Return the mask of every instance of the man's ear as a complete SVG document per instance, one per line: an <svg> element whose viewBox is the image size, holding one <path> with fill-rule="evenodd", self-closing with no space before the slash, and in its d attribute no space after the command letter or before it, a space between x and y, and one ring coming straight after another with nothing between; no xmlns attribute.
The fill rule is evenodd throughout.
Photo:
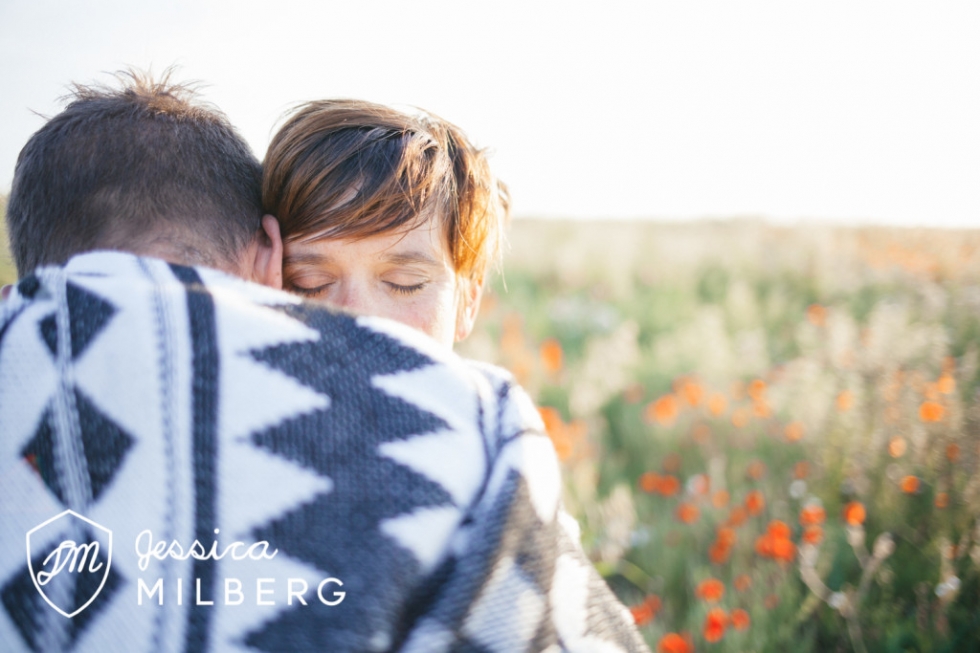
<svg viewBox="0 0 980 653"><path fill-rule="evenodd" d="M273 216L268 214L263 216L260 229L249 248L245 264L244 276L249 280L278 289L282 289L283 283L282 271L283 245L278 220Z"/></svg>
<svg viewBox="0 0 980 653"><path fill-rule="evenodd" d="M460 293L460 301L457 311L455 342L463 341L472 331L479 311L484 283L484 277L462 281L463 286Z"/></svg>

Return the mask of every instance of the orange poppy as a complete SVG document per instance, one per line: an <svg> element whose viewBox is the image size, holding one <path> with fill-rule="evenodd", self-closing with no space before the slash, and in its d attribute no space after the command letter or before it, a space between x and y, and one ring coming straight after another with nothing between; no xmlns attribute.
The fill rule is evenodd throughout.
<svg viewBox="0 0 980 653"><path fill-rule="evenodd" d="M785 562L791 562L795 559L796 551L796 546L791 540L784 538L773 538L772 545L772 549L771 558Z"/></svg>
<svg viewBox="0 0 980 653"><path fill-rule="evenodd" d="M940 492L935 496L934 503L937 508L942 509L948 507L949 503L949 497L948 493L944 492Z"/></svg>
<svg viewBox="0 0 980 653"><path fill-rule="evenodd" d="M708 398L707 406L710 414L715 417L721 416L726 411L727 405L727 399L722 393L714 393Z"/></svg>
<svg viewBox="0 0 980 653"><path fill-rule="evenodd" d="M680 386L680 393L684 400L691 406L698 406L702 400L704 392L702 386L695 381L691 380L687 380Z"/></svg>
<svg viewBox="0 0 980 653"><path fill-rule="evenodd" d="M785 428L784 434L787 441L792 442L797 442L803 438L805 430L801 421L795 421L788 424Z"/></svg>
<svg viewBox="0 0 980 653"><path fill-rule="evenodd" d="M843 412L849 411L854 406L854 396L852 392L848 390L844 390L837 396L836 403L838 411Z"/></svg>
<svg viewBox="0 0 980 653"><path fill-rule="evenodd" d="M817 304L810 304L806 310L806 317L809 322L815 326L821 327L825 325L827 310L824 306Z"/></svg>
<svg viewBox="0 0 980 653"><path fill-rule="evenodd" d="M689 491L694 494L700 496L707 494L710 489L710 480L706 474L697 474L689 478L688 485Z"/></svg>
<svg viewBox="0 0 980 653"><path fill-rule="evenodd" d="M660 476L658 490L661 495L666 496L673 496L680 490L680 482L675 476L669 475Z"/></svg>
<svg viewBox="0 0 980 653"><path fill-rule="evenodd" d="M905 439L900 436L895 436L889 440L888 449L890 455L895 458L899 458L906 452L907 446Z"/></svg>
<svg viewBox="0 0 980 653"><path fill-rule="evenodd" d="M750 618L748 612L739 608L732 611L730 617L732 625L736 630L744 630L748 628L750 624Z"/></svg>
<svg viewBox="0 0 980 653"><path fill-rule="evenodd" d="M660 641L658 645L658 653L693 653L693 647L689 639L676 633L667 633Z"/></svg>
<svg viewBox="0 0 980 653"><path fill-rule="evenodd" d="M649 403L646 408L645 412L645 416L648 423L654 423L665 426L671 426L676 420L679 412L679 408L677 399L672 393L661 397Z"/></svg>
<svg viewBox="0 0 980 653"><path fill-rule="evenodd" d="M943 394L952 394L956 389L956 381L950 374L942 374L937 382L937 390Z"/></svg>
<svg viewBox="0 0 980 653"><path fill-rule="evenodd" d="M823 529L817 525L812 525L805 528L801 539L806 543L811 544L818 544L823 538Z"/></svg>
<svg viewBox="0 0 980 653"><path fill-rule="evenodd" d="M543 366L546 371L553 374L560 372L563 365L563 350L560 343L555 338L548 338L542 344L540 348L540 358Z"/></svg>
<svg viewBox="0 0 980 653"><path fill-rule="evenodd" d="M934 401L925 401L920 405L919 412L920 420L924 422L937 422L943 419L945 412L945 408L940 404Z"/></svg>
<svg viewBox="0 0 980 653"><path fill-rule="evenodd" d="M699 509L695 505L685 502L678 505L675 514L678 520L686 524L690 524L698 520L700 513Z"/></svg>
<svg viewBox="0 0 980 653"><path fill-rule="evenodd" d="M716 579L710 578L701 582L696 589L696 595L703 600L709 603L714 603L721 599L725 591L724 583Z"/></svg>
<svg viewBox="0 0 980 653"><path fill-rule="evenodd" d="M644 601L630 608L631 613L637 626L642 626L652 621L662 606L662 602L659 596L651 594L645 597Z"/></svg>
<svg viewBox="0 0 980 653"><path fill-rule="evenodd" d="M748 493L745 500L745 507L750 515L759 515L765 507L765 498L761 491L757 490L753 490Z"/></svg>
<svg viewBox="0 0 980 653"><path fill-rule="evenodd" d="M748 387L748 393L751 399L757 402L765 400L764 399L767 388L765 381L757 379L751 382Z"/></svg>
<svg viewBox="0 0 980 653"><path fill-rule="evenodd" d="M651 471L642 474L639 479L638 484L641 490L647 493L653 493L659 490L661 480L659 474Z"/></svg>
<svg viewBox="0 0 980 653"><path fill-rule="evenodd" d="M917 492L920 487L920 482L919 478L913 475L908 475L903 477L900 483L901 491L907 494L912 494Z"/></svg>
<svg viewBox="0 0 980 653"><path fill-rule="evenodd" d="M566 428L566 426L557 410L551 407L543 406L538 409L548 435L552 442L558 456L559 460L567 460L570 456L574 447L571 435Z"/></svg>
<svg viewBox="0 0 980 653"><path fill-rule="evenodd" d="M728 560L731 551L730 547L722 542L714 542L709 549L709 559L714 564L722 564Z"/></svg>
<svg viewBox="0 0 980 653"><path fill-rule="evenodd" d="M960 454L960 447L955 443L951 443L947 445L946 450L945 450L947 459L951 462L955 462L958 458Z"/></svg>
<svg viewBox="0 0 980 653"><path fill-rule="evenodd" d="M819 505L810 505L805 507L801 510L799 519L801 525L805 526L822 524L825 521L826 515L824 508Z"/></svg>
<svg viewBox="0 0 980 653"><path fill-rule="evenodd" d="M754 460L747 466L746 473L748 477L754 480L760 480L765 475L766 469L765 464L758 460Z"/></svg>
<svg viewBox="0 0 980 653"><path fill-rule="evenodd" d="M722 608L713 608L708 613L705 620L703 628L703 635L706 641L714 643L721 640L728 625L728 616Z"/></svg>
<svg viewBox="0 0 980 653"><path fill-rule="evenodd" d="M730 526L737 527L743 524L747 518L747 514L746 509L740 506L735 506L732 510L726 523Z"/></svg>
<svg viewBox="0 0 980 653"><path fill-rule="evenodd" d="M865 508L861 502L854 501L847 504L844 508L843 513L844 521L851 526L858 526L864 523L866 516L866 512Z"/></svg>
<svg viewBox="0 0 980 653"><path fill-rule="evenodd" d="M732 546L736 543L737 539L736 533L734 529L727 527L722 527L717 530L716 540L726 546Z"/></svg>
<svg viewBox="0 0 980 653"><path fill-rule="evenodd" d="M728 503L730 499L729 493L725 490L719 490L714 492L712 496L712 504L714 507L719 509L725 507Z"/></svg>
<svg viewBox="0 0 980 653"><path fill-rule="evenodd" d="M735 578L733 582L735 589L740 592L744 591L751 587L752 583L751 577L746 574L741 574Z"/></svg>
<svg viewBox="0 0 980 653"><path fill-rule="evenodd" d="M794 466L794 477L797 479L803 479L807 477L809 473L809 463L806 461L798 461Z"/></svg>
<svg viewBox="0 0 980 653"><path fill-rule="evenodd" d="M780 520L772 520L767 527L767 533L775 538L789 538L791 533L790 527L784 522Z"/></svg>

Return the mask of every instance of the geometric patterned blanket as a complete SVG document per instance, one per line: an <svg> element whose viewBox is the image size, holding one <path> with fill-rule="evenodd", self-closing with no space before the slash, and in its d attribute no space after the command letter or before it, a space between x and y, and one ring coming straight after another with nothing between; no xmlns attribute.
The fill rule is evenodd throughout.
<svg viewBox="0 0 980 653"><path fill-rule="evenodd" d="M530 400L502 369L466 361L408 327L375 318L354 318L209 269L184 267L117 252L95 252L74 257L65 267L46 267L21 280L9 299L0 304L0 651L402 651L406 652L647 651L628 614L581 552L575 522L562 511L556 455Z"/></svg>

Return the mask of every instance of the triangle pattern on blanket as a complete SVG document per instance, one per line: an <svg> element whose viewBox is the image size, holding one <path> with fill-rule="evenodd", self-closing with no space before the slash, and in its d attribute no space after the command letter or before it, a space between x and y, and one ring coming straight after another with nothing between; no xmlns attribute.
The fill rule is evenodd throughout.
<svg viewBox="0 0 980 653"><path fill-rule="evenodd" d="M72 349L72 358L77 359L85 350L94 337L105 327L116 311L113 305L75 284L68 282L66 286L66 295L70 319L70 330Z"/></svg>
<svg viewBox="0 0 980 653"><path fill-rule="evenodd" d="M442 485L380 453L379 446L446 429L443 419L373 386L374 377L417 369L433 364L429 358L389 337L358 326L352 318L303 305L279 309L320 333L318 340L281 345L253 352L254 358L331 398L329 409L303 414L252 435L253 444L299 464L332 480L332 490L256 529L253 537L344 582L347 599L338 606L327 606L315 600L307 606L288 610L244 636L245 645L264 651L301 649L304 643L329 641L340 650L365 650L368 642L396 636L389 632L391 617L422 571L422 561L380 529L382 522L422 510L453 506L452 495Z"/></svg>

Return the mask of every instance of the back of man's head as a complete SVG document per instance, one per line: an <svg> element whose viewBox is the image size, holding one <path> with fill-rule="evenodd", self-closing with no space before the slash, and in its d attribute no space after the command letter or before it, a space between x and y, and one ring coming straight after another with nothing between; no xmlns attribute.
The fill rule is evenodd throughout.
<svg viewBox="0 0 980 653"><path fill-rule="evenodd" d="M67 107L32 136L18 157L6 217L18 274L25 275L39 265L64 263L74 254L97 249L114 249L143 254L169 253L177 262L231 268L262 224L260 163L221 112L198 101L191 87L170 82L168 72L158 82L139 72L117 74L118 86L76 86Z"/></svg>

